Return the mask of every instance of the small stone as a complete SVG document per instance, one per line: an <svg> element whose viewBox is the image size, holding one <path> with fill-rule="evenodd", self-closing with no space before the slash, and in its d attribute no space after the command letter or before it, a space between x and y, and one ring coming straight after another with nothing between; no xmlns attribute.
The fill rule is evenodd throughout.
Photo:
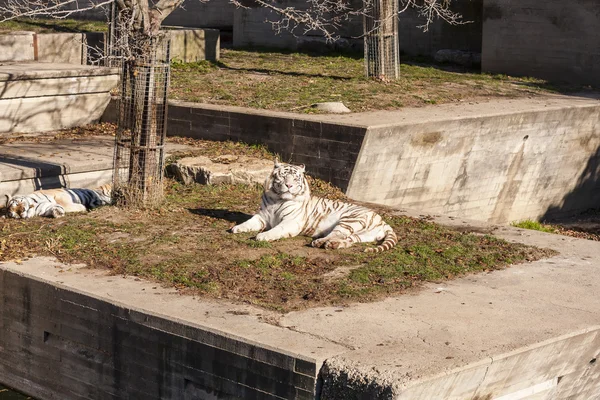
<svg viewBox="0 0 600 400"><path fill-rule="evenodd" d="M342 102L324 102L320 103L316 103L311 106L316 109L324 112L333 113L349 113L352 111L346 107Z"/></svg>

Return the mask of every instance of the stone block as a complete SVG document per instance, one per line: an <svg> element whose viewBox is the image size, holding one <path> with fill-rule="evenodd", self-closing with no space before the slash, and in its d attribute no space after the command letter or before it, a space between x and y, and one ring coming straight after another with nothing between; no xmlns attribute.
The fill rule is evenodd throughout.
<svg viewBox="0 0 600 400"><path fill-rule="evenodd" d="M37 54L36 61L51 63L86 64L82 61L83 51L83 34L79 33L50 33L48 34L37 34Z"/></svg>
<svg viewBox="0 0 600 400"><path fill-rule="evenodd" d="M193 62L203 60L217 61L220 56L220 40L219 31L214 29L173 29L168 31L171 39L171 59L186 62Z"/></svg>
<svg viewBox="0 0 600 400"><path fill-rule="evenodd" d="M257 183L262 185L273 169L273 162L245 156L223 155L213 159L204 156L194 157L187 157L179 160L169 167L169 172L179 180L187 184L195 182L203 184L241 183L250 184Z"/></svg>
<svg viewBox="0 0 600 400"><path fill-rule="evenodd" d="M9 35L0 35L0 62L13 61L34 61L35 57L34 46L34 42L35 32L13 32Z"/></svg>
<svg viewBox="0 0 600 400"><path fill-rule="evenodd" d="M63 96L22 98L12 99L0 99L0 133L11 132L39 132L55 130L88 124L99 120L110 99L110 94L106 93L86 94Z"/></svg>

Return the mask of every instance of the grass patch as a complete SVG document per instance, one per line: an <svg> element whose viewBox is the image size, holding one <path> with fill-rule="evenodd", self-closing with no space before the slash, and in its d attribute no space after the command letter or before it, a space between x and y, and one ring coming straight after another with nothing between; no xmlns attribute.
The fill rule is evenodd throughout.
<svg viewBox="0 0 600 400"><path fill-rule="evenodd" d="M29 18L23 18L0 23L0 34L5 34L16 31L33 31L37 33L62 33L95 32L104 32L108 31L108 23L104 21L78 20L72 19L57 19Z"/></svg>
<svg viewBox="0 0 600 400"><path fill-rule="evenodd" d="M550 251L504 241L491 236L482 236L455 231L424 220L387 215L387 219L397 232L400 241L393 250L375 255L363 253L364 245L338 251L327 251L309 247L310 239L303 236L270 243L258 243L252 239L252 234L234 235L226 232L231 226L248 218L257 208L262 190L259 186L227 185L213 187L198 185L186 186L173 181L166 181L166 201L160 209L138 211L106 207L82 214L70 214L61 219L4 220L0 233L0 261L23 259L35 255L52 255L65 262L82 262L96 268L108 269L115 274L134 275L176 287L182 291L213 298L223 298L254 304L274 310L287 311L322 305L375 300L417 286L424 281L439 281L470 273L500 269L511 264L534 260L554 254ZM320 183L321 190L326 191L327 184ZM340 195L332 191L332 197Z"/></svg>
<svg viewBox="0 0 600 400"><path fill-rule="evenodd" d="M317 102L334 101L343 101L352 111L389 110L402 107L453 102L483 100L496 97L508 97L533 96L546 93L581 90L580 87L554 86L543 80L531 78L517 78L504 75L487 74L459 67L414 63L402 63L400 79L390 82L381 82L364 77L363 58L355 55L343 54L317 55L279 52L234 50L222 49L220 62L212 63L207 61L185 64L177 62L173 64L171 87L171 98L195 102L287 111L314 112L310 105Z"/></svg>
<svg viewBox="0 0 600 400"><path fill-rule="evenodd" d="M520 221L511 223L512 226L525 229L534 230L550 233L557 233L557 228L551 225L543 224L537 221L529 220Z"/></svg>

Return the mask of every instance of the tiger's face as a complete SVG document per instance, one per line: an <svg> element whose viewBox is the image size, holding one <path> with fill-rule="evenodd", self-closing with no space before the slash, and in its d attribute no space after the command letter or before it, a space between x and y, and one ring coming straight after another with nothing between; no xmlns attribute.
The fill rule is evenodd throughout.
<svg viewBox="0 0 600 400"><path fill-rule="evenodd" d="M7 218L19 218L23 219L32 217L34 205L24 196L16 196L9 199L7 203Z"/></svg>
<svg viewBox="0 0 600 400"><path fill-rule="evenodd" d="M274 168L269 180L270 184L269 189L279 196L281 198L285 200L290 200L307 193L308 189L304 174L305 170L305 166L303 165L296 166L291 164L281 163L276 158Z"/></svg>

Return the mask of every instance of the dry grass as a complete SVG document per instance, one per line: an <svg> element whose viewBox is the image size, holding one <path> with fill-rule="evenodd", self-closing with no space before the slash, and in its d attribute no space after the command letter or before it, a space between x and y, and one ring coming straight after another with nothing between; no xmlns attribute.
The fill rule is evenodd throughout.
<svg viewBox="0 0 600 400"><path fill-rule="evenodd" d="M551 86L544 80L485 74L463 68L422 63L403 63L401 67L401 77L398 81L382 82L365 78L362 57L350 55L315 55L262 51L222 50L220 62L214 63L206 61L188 64L174 62L170 98L197 102L286 111L313 112L309 106L315 102L341 101L355 112L374 110L389 110L403 107L454 102L469 102L501 97L508 98L540 95L545 93L577 89Z"/></svg>
<svg viewBox="0 0 600 400"><path fill-rule="evenodd" d="M455 231L432 223L426 220L384 214L399 236L399 243L393 250L375 255L362 252L364 245L342 250L330 251L309 247L310 238L300 237L269 243L255 241L252 234L229 234L228 228L246 219L258 209L262 188L256 186L234 185L211 186L193 185L187 186L167 180L165 203L158 209L140 211L108 207L81 214L70 214L61 219L3 220L0 230L0 261L20 260L37 255L52 255L65 262L85 263L91 267L110 270L114 274L134 275L175 287L182 291L213 298L223 298L257 305L274 310L286 311L322 305L369 301L400 293L425 281L440 281L470 273L494 270L552 255L552 251L507 242L494 237ZM334 198L345 198L342 193L324 182L312 179L311 184L316 194ZM198 140L197 151L209 155L215 148ZM254 154L261 149L246 147L247 154Z"/></svg>

